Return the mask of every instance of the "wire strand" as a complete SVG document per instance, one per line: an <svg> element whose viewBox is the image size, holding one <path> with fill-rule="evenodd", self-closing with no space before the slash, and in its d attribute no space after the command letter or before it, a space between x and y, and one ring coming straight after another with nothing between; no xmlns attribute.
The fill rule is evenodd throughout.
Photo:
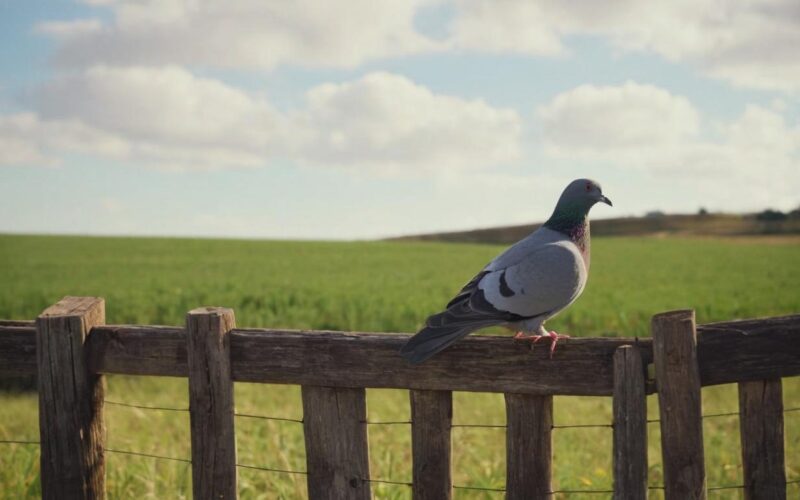
<svg viewBox="0 0 800 500"><path fill-rule="evenodd" d="M235 416L239 417L259 419L278 421L282 421L296 423L304 423L303 419L297 419L285 417L276 417L270 416L258 415L239 413L234 413Z"/></svg>
<svg viewBox="0 0 800 500"><path fill-rule="evenodd" d="M251 469L262 471L292 474L304 475L308 475L308 471L297 471L285 469L270 468L268 467L236 463L236 467Z"/></svg>
<svg viewBox="0 0 800 500"><path fill-rule="evenodd" d="M400 481L389 480L377 479L371 479L361 478L361 480L367 482L372 483L376 483L396 485L409 486L410 488L414 484L410 482Z"/></svg>
<svg viewBox="0 0 800 500"><path fill-rule="evenodd" d="M104 448L104 451L114 453L145 457L150 458L182 462L187 463L191 463L191 460L187 459L157 455L131 451L125 450L118 450L114 449Z"/></svg>
<svg viewBox="0 0 800 500"><path fill-rule="evenodd" d="M412 421L372 421L366 420L364 421L359 421L359 423L363 423L369 425L401 425L412 424Z"/></svg>
<svg viewBox="0 0 800 500"><path fill-rule="evenodd" d="M455 489L478 490L483 491L504 492L507 490L504 488L493 488L487 487L471 486L457 485L453 485L454 490Z"/></svg>
<svg viewBox="0 0 800 500"><path fill-rule="evenodd" d="M707 491L716 491L732 489L743 489L745 485L727 485L725 486L721 486L709 487L708 486Z"/></svg>
<svg viewBox="0 0 800 500"><path fill-rule="evenodd" d="M104 400L105 403L117 406L127 407L140 409L151 410L168 411L185 412L189 412L188 408L163 407L142 405L108 400Z"/></svg>
<svg viewBox="0 0 800 500"><path fill-rule="evenodd" d="M0 440L0 444L16 444L35 445L33 444L39 445L41 441L25 440Z"/></svg>

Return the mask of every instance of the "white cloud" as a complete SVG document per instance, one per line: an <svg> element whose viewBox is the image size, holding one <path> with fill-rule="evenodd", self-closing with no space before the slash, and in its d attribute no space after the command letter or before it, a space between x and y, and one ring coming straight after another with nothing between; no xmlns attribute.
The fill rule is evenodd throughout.
<svg viewBox="0 0 800 500"><path fill-rule="evenodd" d="M0 116L0 165L23 165L56 166L60 164L63 154L78 153L103 156L109 158L121 158L129 152L126 142L106 132L89 127L74 119L50 121L43 121L36 114L27 112Z"/></svg>
<svg viewBox="0 0 800 500"><path fill-rule="evenodd" d="M563 41L570 36L598 36L607 38L619 49L631 51L653 51L670 60L691 63L708 75L725 79L736 85L775 90L800 91L800 60L797 56L797 49L800 45L800 4L795 0L683 0L656 2L625 0L610 2L581 1L555 2L544 0L457 0L458 12L451 25L453 43L456 47L489 52L518 52L536 55L556 55L568 52Z"/></svg>
<svg viewBox="0 0 800 500"><path fill-rule="evenodd" d="M244 0L225 2L219 0L124 0L94 2L98 8L111 9L112 20L85 19L42 22L37 29L61 41L55 60L64 67L86 67L98 64L115 65L160 65L171 64L258 69L270 69L283 64L305 67L354 67L370 61L399 56L448 50L531 54L537 56L568 55L569 36L595 36L604 38L623 51L651 51L673 61L689 63L710 76L721 78L739 86L795 92L800 91L800 58L795 56L800 42L800 3L795 0L686 0L643 2L635 0L558 2L547 0L407 0L380 2L365 0L314 1ZM414 16L424 15L426 5L452 2L454 14L445 40L436 41L415 30Z"/></svg>
<svg viewBox="0 0 800 500"><path fill-rule="evenodd" d="M281 114L267 100L215 80L198 77L179 67L114 67L98 66L59 77L41 87L34 95L35 112L0 118L0 139L3 145L3 164L54 164L66 152L78 152L170 170L197 170L262 166L279 157L304 164L345 168L371 174L399 173L409 175L453 169L485 168L517 158L521 121L516 111L494 108L479 100L467 100L437 94L401 76L376 72L353 82L321 85L309 91L304 107Z"/></svg>
<svg viewBox="0 0 800 500"><path fill-rule="evenodd" d="M455 48L502 53L506 52L548 56L561 55L566 52L561 40L560 28L551 12L552 8L542 2L507 0L456 0L457 14L452 21L450 28L451 35L448 41L450 46Z"/></svg>
<svg viewBox="0 0 800 500"><path fill-rule="evenodd" d="M108 67L98 66L80 73L58 78L44 85L36 95L35 106L43 117L49 119L79 118L88 125L122 135L130 140L167 145L171 144L204 146L215 145L246 150L261 150L276 138L278 116L267 101L213 79L196 77L183 68L175 67L152 68L146 67Z"/></svg>
<svg viewBox="0 0 800 500"><path fill-rule="evenodd" d="M119 136L131 144L132 154L143 159L163 160L169 163L197 164L201 168L259 165L279 141L281 118L267 101L212 79L196 77L184 69L176 67L153 68L145 67L109 67L97 66L83 72L57 78L42 87L36 95L35 105L42 118L50 120L77 119L88 126Z"/></svg>
<svg viewBox="0 0 800 500"><path fill-rule="evenodd" d="M687 181L697 183L696 189L703 192L706 200L717 202L720 207L756 208L770 205L788 207L796 205L800 182L796 174L800 169L800 125L788 123L778 111L750 104L739 117L729 122L717 123L702 119L686 99L658 88L629 82L620 87L601 87L583 86L560 94L538 111L544 150L553 157L577 160L589 165L618 166L648 171L657 178Z"/></svg>
<svg viewBox="0 0 800 500"><path fill-rule="evenodd" d="M307 108L293 117L305 136L298 154L303 160L320 165L334 165L349 168L364 168L394 173L405 173L421 170L432 172L455 169L483 168L516 159L519 153L521 121L515 110L493 108L481 100L468 100L437 94L403 77L387 73L372 73L355 82L322 85L307 92Z"/></svg>
<svg viewBox="0 0 800 500"><path fill-rule="evenodd" d="M36 31L43 34L52 36L61 39L67 39L73 37L81 37L90 36L99 33L102 29L102 22L97 19L80 19L71 21L48 21L40 23L36 25Z"/></svg>
<svg viewBox="0 0 800 500"><path fill-rule="evenodd" d="M41 29L56 34L70 32L57 54L57 61L66 65L121 64L125 65L178 64L267 69L286 63L305 66L353 67L369 60L435 49L436 43L416 32L413 25L415 11L430 0L408 0L385 2L366 0L319 1L243 0L232 2L216 0L151 0L145 1L123 0L109 5L114 14L113 21L93 30L78 30L76 25L48 23Z"/></svg>
<svg viewBox="0 0 800 500"><path fill-rule="evenodd" d="M667 91L654 86L628 82L620 86L602 86L584 85L558 95L553 100L538 110L545 147L549 153L559 156L572 156L593 157L609 155L614 158L621 154L631 154L644 155L654 147L663 148L676 147L699 133L699 114L686 98L672 95Z"/></svg>

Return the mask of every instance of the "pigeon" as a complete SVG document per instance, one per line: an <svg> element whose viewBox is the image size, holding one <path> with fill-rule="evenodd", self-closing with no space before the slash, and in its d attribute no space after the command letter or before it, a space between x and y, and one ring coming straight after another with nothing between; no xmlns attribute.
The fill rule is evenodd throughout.
<svg viewBox="0 0 800 500"><path fill-rule="evenodd" d="M479 329L499 325L518 331L514 338L535 342L549 338L551 359L559 339L569 337L545 330L544 322L569 306L581 295L587 281L590 262L590 236L588 212L598 201L612 206L611 200L603 195L600 185L591 179L578 179L571 182L563 191L550 218L539 228L503 252L482 269L447 305L445 310L427 317L425 326L400 349L401 355L414 365L423 362L465 336Z"/></svg>

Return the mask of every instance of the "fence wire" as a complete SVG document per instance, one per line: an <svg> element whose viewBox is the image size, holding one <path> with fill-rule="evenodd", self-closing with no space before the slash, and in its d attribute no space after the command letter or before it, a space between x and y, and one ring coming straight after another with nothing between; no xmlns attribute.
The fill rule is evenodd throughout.
<svg viewBox="0 0 800 500"><path fill-rule="evenodd" d="M104 448L105 452L169 461L179 462L189 464L193 462L189 459L125 450ZM235 467L275 473L302 475L308 475L308 471L301 471L268 467L249 464L236 463ZM548 494L604 494L615 493L610 489L585 489L579 490L567 489L549 491ZM499 488L463 485L453 485L452 489L484 491L500 493L506 492L506 488ZM413 482L367 478L360 478L364 482L402 486L413 487ZM743 489L744 485L707 486L707 492L723 491L733 489ZM14 444L39 445L40 441L26 440L0 440L0 444ZM665 485L652 485L647 487L648 490L665 490ZM786 486L800 483L800 478L785 481Z"/></svg>
<svg viewBox="0 0 800 500"><path fill-rule="evenodd" d="M160 460L164 460L192 464L190 459L166 456L127 450L104 448L106 452ZM108 400L103 400L107 404L123 407L154 411L190 412L189 408L168 407L145 405ZM237 463L235 467L274 473L301 475L308 475L308 471L303 471L275 468L257 465ZM297 423L303 424L303 419L241 413L233 413L238 417ZM552 424L550 429L581 428L614 428L613 423L561 424ZM607 494L615 492L609 489L592 489L580 490L564 489L550 491L549 494ZM480 428L503 429L508 427L504 424L460 423L451 425L452 428ZM504 493L507 489L490 487L463 485L452 485L453 489L483 491L499 493ZM364 482L412 487L412 482L383 479L361 478ZM387 421L373 421L367 420L361 422L368 425L408 425L413 424L413 420ZM743 489L745 485L723 485L707 487L707 492L715 492L736 489ZM0 444L40 445L40 441L30 440L9 440L1 439ZM702 415L703 419L710 418L740 416L740 411L708 414ZM648 490L665 490L663 485L647 486ZM800 478L785 481L786 486L800 483ZM787 413L800 411L800 407L783 409L783 413ZM648 419L646 423L658 423L661 419Z"/></svg>

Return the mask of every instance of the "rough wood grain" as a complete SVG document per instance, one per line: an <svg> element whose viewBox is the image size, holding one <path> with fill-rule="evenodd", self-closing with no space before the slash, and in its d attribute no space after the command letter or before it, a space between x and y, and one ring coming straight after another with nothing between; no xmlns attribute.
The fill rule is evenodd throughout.
<svg viewBox="0 0 800 500"><path fill-rule="evenodd" d="M304 429L308 478L308 494L310 500L366 500L370 499L368 444L366 418L366 392L363 388L359 389L303 386L302 391Z"/></svg>
<svg viewBox="0 0 800 500"><path fill-rule="evenodd" d="M506 499L511 500L545 500L551 498L552 452L552 417L553 401L552 396L540 396L523 394L505 393L507 421L506 443L507 451L507 460Z"/></svg>
<svg viewBox="0 0 800 500"><path fill-rule="evenodd" d="M191 310L186 317L189 379L193 494L195 499L233 499L237 497L236 443L234 425L234 400L230 358L230 331L235 325L233 309L208 307Z"/></svg>
<svg viewBox="0 0 800 500"><path fill-rule="evenodd" d="M170 376L187 377L188 373L186 332L180 327L121 325L93 328L88 340L88 347L91 354L90 365L95 372L136 375Z"/></svg>
<svg viewBox="0 0 800 500"><path fill-rule="evenodd" d="M755 319L703 325L698 328L698 355L701 381L704 386L745 381L765 380L800 375L800 314L782 317Z"/></svg>
<svg viewBox="0 0 800 500"><path fill-rule="evenodd" d="M690 309L659 314L652 318L652 329L655 367L659 401L665 494L667 500L700 500L706 498L706 479L704 463L701 392L696 346L695 314Z"/></svg>
<svg viewBox="0 0 800 500"><path fill-rule="evenodd" d="M530 393L534 394L611 395L613 390L613 351L621 345L638 344L645 364L652 362L652 343L650 339L604 338L571 339L559 348L554 360L548 360L544 349L538 349L531 355L528 346L502 337L468 337L419 367L409 367L396 352L409 335L265 330L233 330L231 342L234 380L255 382L400 388ZM767 379L800 375L800 315L731 322L699 327L698 354L703 385ZM185 331L177 327L117 325L97 327L92 330L87 346L93 372L187 377ZM35 357L29 347L12 347L0 348L0 365L23 372L35 364ZM26 346L32 345L23 338L26 330L14 330ZM315 374L318 357L321 361L321 374ZM647 394L654 392L654 386L647 380Z"/></svg>
<svg viewBox="0 0 800 500"><path fill-rule="evenodd" d="M476 336L464 339L421 365L411 365L399 355L399 349L408 339L408 335L325 332L308 332L261 330L237 330L233 332L232 347L234 379L243 381L355 387L377 387L434 390L485 391L540 394L591 395L610 395L613 387L612 355L617 346L634 344L636 339L569 339L550 360L547 347L531 350L530 343L516 342L508 337L494 337Z"/></svg>
<svg viewBox="0 0 800 500"><path fill-rule="evenodd" d="M13 326L28 327L35 328L35 320L10 320L0 319L0 327Z"/></svg>
<svg viewBox="0 0 800 500"><path fill-rule="evenodd" d="M418 500L449 500L452 496L451 459L452 391L435 391L411 390L410 395L412 425L413 483L413 499Z"/></svg>
<svg viewBox="0 0 800 500"><path fill-rule="evenodd" d="M784 435L782 389L781 378L771 380L739 383L740 431L742 461L744 472L744 491L746 500L786 500L786 481L784 457Z"/></svg>
<svg viewBox="0 0 800 500"><path fill-rule="evenodd" d="M104 299L92 297L66 297L46 310L36 319L40 438L41 455L40 459L42 495L43 499L92 499L105 497L104 436L103 411L104 385L103 375L90 374L86 360L84 342L91 327L103 323L105 319Z"/></svg>
<svg viewBox="0 0 800 500"><path fill-rule="evenodd" d="M24 376L35 375L37 371L36 352L36 326L0 326L0 376Z"/></svg>
<svg viewBox="0 0 800 500"><path fill-rule="evenodd" d="M613 430L614 497L618 500L644 500L647 496L647 475L648 469L647 446L647 416L645 386L645 368L638 348L634 346L624 346L617 349L614 355L615 385L613 399L614 425Z"/></svg>

